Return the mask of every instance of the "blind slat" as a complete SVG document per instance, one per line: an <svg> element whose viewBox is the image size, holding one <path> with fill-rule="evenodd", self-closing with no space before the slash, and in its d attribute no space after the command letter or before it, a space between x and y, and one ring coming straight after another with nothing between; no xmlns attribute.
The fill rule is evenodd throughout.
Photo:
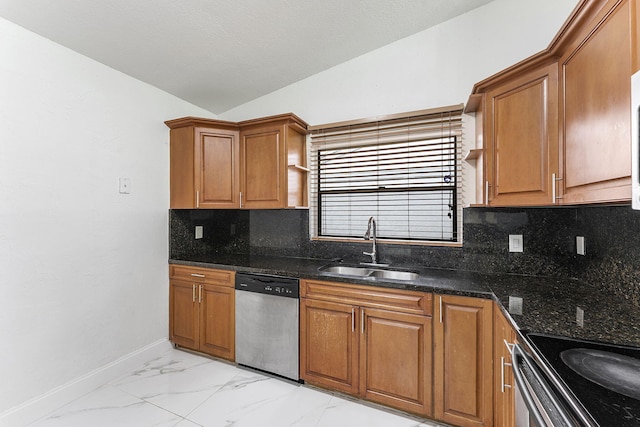
<svg viewBox="0 0 640 427"><path fill-rule="evenodd" d="M327 128L315 128L311 134L311 197L310 224L313 236L362 238L369 216L374 216L378 223L378 236L382 238L416 240L457 241L458 235L458 208L462 126L462 110L456 110L418 117L412 117Z"/></svg>

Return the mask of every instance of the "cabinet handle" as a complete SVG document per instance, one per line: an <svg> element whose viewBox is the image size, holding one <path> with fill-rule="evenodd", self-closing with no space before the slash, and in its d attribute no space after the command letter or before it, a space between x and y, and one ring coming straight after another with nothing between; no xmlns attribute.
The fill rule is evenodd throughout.
<svg viewBox="0 0 640 427"><path fill-rule="evenodd" d="M196 191L196 208L199 208L199 191Z"/></svg>
<svg viewBox="0 0 640 427"><path fill-rule="evenodd" d="M552 175L552 204L556 204L558 199L562 199L564 197L558 197L557 194L557 182L562 180L564 178L558 178L554 172Z"/></svg>
<svg viewBox="0 0 640 427"><path fill-rule="evenodd" d="M241 202L243 201L242 192L239 193L240 204L240 208L242 208L243 203Z"/></svg>
<svg viewBox="0 0 640 427"><path fill-rule="evenodd" d="M199 291L198 302L201 303L202 301L202 285L199 285Z"/></svg>
<svg viewBox="0 0 640 427"><path fill-rule="evenodd" d="M501 392L503 393L505 392L505 388L509 388L513 387L509 384L505 384L505 366L511 366L511 363L506 363L504 357L501 357Z"/></svg>
<svg viewBox="0 0 640 427"><path fill-rule="evenodd" d="M488 180L486 181L485 182L485 197L484 204L487 205L488 205L489 191L489 184Z"/></svg>
<svg viewBox="0 0 640 427"><path fill-rule="evenodd" d="M443 322L443 314L442 310L443 306L442 301L442 296L439 296L439 318L441 325Z"/></svg>
<svg viewBox="0 0 640 427"><path fill-rule="evenodd" d="M510 343L505 339L503 339L503 343L504 343L509 353L512 354L515 344L511 343Z"/></svg>
<svg viewBox="0 0 640 427"><path fill-rule="evenodd" d="M196 284L193 284L192 287L192 302L194 302L195 304L196 298Z"/></svg>
<svg viewBox="0 0 640 427"><path fill-rule="evenodd" d="M207 277L203 274L191 273L190 275L193 277L203 278Z"/></svg>
<svg viewBox="0 0 640 427"><path fill-rule="evenodd" d="M365 328L364 324L365 320L365 310L363 309L361 309L361 334L364 334Z"/></svg>
<svg viewBox="0 0 640 427"><path fill-rule="evenodd" d="M352 323L352 332L356 331L355 330L355 310L353 307L351 311Z"/></svg>

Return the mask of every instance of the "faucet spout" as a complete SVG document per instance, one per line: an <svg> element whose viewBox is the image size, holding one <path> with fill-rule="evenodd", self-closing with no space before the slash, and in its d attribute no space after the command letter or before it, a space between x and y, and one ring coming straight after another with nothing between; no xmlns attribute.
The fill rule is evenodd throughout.
<svg viewBox="0 0 640 427"><path fill-rule="evenodd" d="M372 252L363 252L364 256L365 255L371 256L371 264L378 264L377 258L376 239L376 223L375 219L372 215L368 221L368 225L367 230L364 236L364 240L372 240Z"/></svg>

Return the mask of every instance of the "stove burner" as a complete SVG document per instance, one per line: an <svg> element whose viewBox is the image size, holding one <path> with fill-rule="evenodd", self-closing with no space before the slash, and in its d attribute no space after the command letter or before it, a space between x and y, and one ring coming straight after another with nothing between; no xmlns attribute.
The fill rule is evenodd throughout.
<svg viewBox="0 0 640 427"><path fill-rule="evenodd" d="M585 378L607 389L634 399L640 400L640 359L620 354L592 349L582 348L573 348L561 352L560 356L563 362L573 370Z"/></svg>

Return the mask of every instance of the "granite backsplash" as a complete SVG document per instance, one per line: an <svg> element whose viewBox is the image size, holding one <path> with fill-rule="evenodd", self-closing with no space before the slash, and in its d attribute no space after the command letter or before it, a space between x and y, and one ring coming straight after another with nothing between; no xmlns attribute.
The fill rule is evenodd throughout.
<svg viewBox="0 0 640 427"><path fill-rule="evenodd" d="M473 271L581 279L604 290L613 292L640 307L640 213L626 205L541 208L493 208L477 207L465 208L463 229L464 243L462 247L378 244L379 262ZM371 243L367 241L346 243L309 240L308 211L303 209L292 210L171 210L169 215L170 229L170 259L188 259L192 255L221 254L247 254L329 259L338 258L354 262L367 261L362 251L369 250ZM523 234L524 252L511 254L508 250L508 234ZM576 236L585 236L586 256L576 255ZM194 239L196 224L204 227L203 239ZM363 223L363 234L367 227Z"/></svg>

